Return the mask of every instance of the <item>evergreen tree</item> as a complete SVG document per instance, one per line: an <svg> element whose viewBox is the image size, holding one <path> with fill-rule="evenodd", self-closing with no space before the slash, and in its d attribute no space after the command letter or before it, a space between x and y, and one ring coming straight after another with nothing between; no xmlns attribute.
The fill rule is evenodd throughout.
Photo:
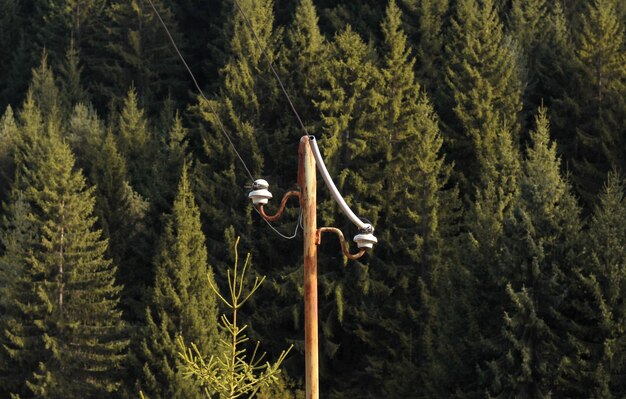
<svg viewBox="0 0 626 399"><path fill-rule="evenodd" d="M183 98L183 85L180 79L184 74L179 60L150 3L138 0L113 2L107 9L107 18L105 22L105 35L101 31L97 44L107 49L107 57L102 57L97 67L98 80L92 90L96 92L98 101L103 104L110 103L120 105L129 86L135 85L139 103L151 113L156 110L169 93L175 93L177 98ZM162 0L152 0L177 44L184 48L184 44L180 35L170 8Z"/></svg>
<svg viewBox="0 0 626 399"><path fill-rule="evenodd" d="M536 121L537 129L530 134L531 144L528 148L520 179L520 199L504 222L504 244L498 260L511 305L505 307L502 340L495 338L492 342L505 342L499 350L499 359L490 363L492 374L490 394L499 397L517 397L526 398L549 397L555 392L555 382L563 350L563 303L566 287L570 287L571 275L569 271L576 256L572 251L578 238L580 226L576 201L567 182L560 174L560 161L557 155L555 143L550 142L549 128L546 109L540 109Z"/></svg>
<svg viewBox="0 0 626 399"><path fill-rule="evenodd" d="M382 26L385 48L382 70L383 77L379 90L385 100L382 106L380 134L388 139L385 170L383 176L384 205L381 211L380 242L376 252L380 265L373 266L371 279L381 281L392 290L385 307L376 298L362 314L376 315L367 321L372 324L378 324L382 334L377 333L368 351L369 372L375 380L391 373L392 377L384 377L378 384L383 387L382 396L393 397L409 396L418 397L437 396L434 380L439 379L436 349L429 341L431 334L441 334L442 315L436 309L443 304L448 274L443 239L450 239L450 229L458 205L455 190L446 187L451 169L441 154L443 140L439 131L437 118L428 100L417 82L413 71L414 59L410 56L406 36L401 28L401 13L395 2L390 1Z"/></svg>
<svg viewBox="0 0 626 399"><path fill-rule="evenodd" d="M39 271L29 267L28 259L32 252L29 248L33 247L35 240L34 224L29 218L30 208L22 193L14 192L13 202L7 207L8 216L4 218L0 238L2 254L0 262L0 396L9 398L11 394L29 397L29 391L26 386L27 379L31 378L38 365L40 355L46 352L37 321L42 319L44 312L36 297L37 289L41 282L37 275Z"/></svg>
<svg viewBox="0 0 626 399"><path fill-rule="evenodd" d="M300 0L297 5L292 23L286 35L285 49L281 51L280 76L285 80L287 90L300 117L306 128L311 131L315 128L315 122L317 118L317 112L311 100L317 93L319 86L319 76L314 72L324 60L327 48L327 44L318 26L319 18L312 0ZM298 142L299 138L306 133L302 129L300 123L289 110L290 106L285 100L280 95L276 106L287 111L281 116L280 129L284 131L275 138L282 140L272 145L277 154L271 157L272 161L272 169L269 173L282 172L286 170L294 170L291 174L284 177L293 181L298 178L292 165L297 165L297 152L293 148L293 144Z"/></svg>
<svg viewBox="0 0 626 399"><path fill-rule="evenodd" d="M55 124L48 124L44 131L38 109L29 98L22 113L19 167L20 180L16 182L16 193L21 193L28 208L26 219L32 226L33 239L18 248L10 261L24 263L10 298L13 311L5 329L5 349L23 374L14 393L29 397L101 397L116 392L120 384L120 372L127 343L119 312L116 308L120 288L114 284L115 267L103 257L107 243L100 238L100 232L94 229L92 190L85 190L84 177L73 169L74 159L68 146L62 142ZM16 221L20 207L14 206L11 217Z"/></svg>
<svg viewBox="0 0 626 399"><path fill-rule="evenodd" d="M119 115L119 149L125 158L131 183L144 198L152 199L159 195L155 189L154 170L155 165L152 163L156 160L157 150L157 143L155 135L149 126L145 111L139 106L136 88L130 88L124 101L124 105Z"/></svg>
<svg viewBox="0 0 626 399"><path fill-rule="evenodd" d="M524 1L516 0L512 2L508 17L508 29L512 38L518 43L520 54L520 66L525 84L524 91L524 112L522 123L526 125L532 122L534 112L542 103L543 99L539 93L542 89L538 87L538 66L541 46L546 40L546 33L549 22L548 9L548 2L544 0L538 0Z"/></svg>
<svg viewBox="0 0 626 399"><path fill-rule="evenodd" d="M416 73L418 79L430 95L436 94L439 82L443 81L443 61L445 28L449 18L450 6L449 0L402 0L409 12L410 20L406 23L408 32L415 31L411 41L416 51L417 68Z"/></svg>
<svg viewBox="0 0 626 399"><path fill-rule="evenodd" d="M439 108L443 123L447 148L452 155L461 175L462 187L466 195L471 193L471 184L478 184L482 166L493 164L492 159L496 131L505 130L512 133L513 145L517 147L522 87L518 62L518 51L513 41L505 35L493 0L460 0L457 4L445 48L445 83Z"/></svg>
<svg viewBox="0 0 626 399"><path fill-rule="evenodd" d="M144 310L143 295L147 286L146 277L150 275L149 263L144 259L152 253L149 248L146 221L149 205L145 198L136 192L130 184L125 158L118 149L118 142L110 129L104 131L104 126L93 110L78 103L68 122L68 141L78 157L78 164L84 171L91 184L95 185L96 208L95 212L98 217L98 223L109 243L106 255L118 266L118 279L124 283L121 299L121 307L127 320L139 320Z"/></svg>
<svg viewBox="0 0 626 399"><path fill-rule="evenodd" d="M15 162L14 155L18 132L18 128L14 117L12 108L9 105L0 120L0 186L5 188L0 193L0 204L8 203L9 197L9 192L8 187L12 186L14 180L15 170Z"/></svg>
<svg viewBox="0 0 626 399"><path fill-rule="evenodd" d="M143 362L141 382L141 390L152 398L200 398L204 396L200 387L184 378L180 365L176 340L183 335L186 343L192 342L204 354L212 354L215 350L218 339L216 298L205 279L213 280L213 273L207 262L207 253L200 222L200 215L191 190L185 165L182 175L172 214L167 220L165 231L155 263L156 267L156 280L146 314L146 327L139 346L138 358Z"/></svg>
<svg viewBox="0 0 626 399"><path fill-rule="evenodd" d="M484 368L486 361L494 356L493 347L485 342L485 338L495 336L500 332L502 325L501 320L494 316L503 313L503 304L507 299L504 292L505 272L499 263L504 237L504 222L510 215L518 201L520 165L519 154L513 145L510 133L506 131L497 131L494 152L498 157L482 173L474 202L469 206L465 214L464 230L468 232L462 235L461 243L456 250L456 256L461 256L449 285L454 289L452 301L453 315L446 323L446 334L443 342L439 343L458 365L453 372L448 375L440 386L450 395L459 395L463 397L473 397L484 394L485 385Z"/></svg>
<svg viewBox="0 0 626 399"><path fill-rule="evenodd" d="M60 75L59 78L59 85L61 89L61 95L65 109L71 109L74 104L81 103L86 104L89 98L88 94L81 84L81 75L83 71L83 67L80 63L79 52L75 46L75 42L72 40L66 51L64 61L59 68Z"/></svg>
<svg viewBox="0 0 626 399"><path fill-rule="evenodd" d="M609 176L590 223L589 230L584 233L585 249L581 264L576 266L574 284L583 287L570 296L573 319L566 330L571 333L570 340L574 345L574 350L566 352L561 365L562 374L558 384L560 393L569 396L587 396L607 398L623 397L626 393L626 386L623 378L626 361L626 345L623 326L626 309L622 300L626 281L625 270L626 254L624 250L626 207L624 199L624 183L617 174L613 173Z"/></svg>
<svg viewBox="0 0 626 399"><path fill-rule="evenodd" d="M46 48L50 56L51 62L55 66L60 65L65 57L66 49L73 47L80 51L93 52L92 42L98 30L102 28L102 23L108 3L106 0L56 0L50 1L34 0L35 8L43 23L36 26L36 38L38 48Z"/></svg>
<svg viewBox="0 0 626 399"><path fill-rule="evenodd" d="M565 162L570 162L575 154L575 127L579 118L576 103L564 93L571 93L576 85L575 81L578 79L574 44L570 32L570 26L560 2L556 2L546 17L545 30L545 38L539 45L536 67L537 79L537 97L544 100L544 104L551 110L550 119L552 123L552 132L558 144L559 152L563 155Z"/></svg>
<svg viewBox="0 0 626 399"><path fill-rule="evenodd" d="M626 148L624 137L626 125L626 62L624 24L618 17L614 0L595 0L588 8L582 20L582 25L579 37L576 56L579 63L579 85L570 95L577 105L579 117L576 129L579 152L575 160L576 182L582 197L589 203L600 190L601 184L607 172L612 169L622 172L626 170L623 153Z"/></svg>
<svg viewBox="0 0 626 399"><path fill-rule="evenodd" d="M0 16L0 93L3 93L9 83L10 78L9 73L15 47L19 37L19 1L15 0L1 0L0 7L4 12ZM0 102L0 109L4 109L8 105L4 99Z"/></svg>
<svg viewBox="0 0 626 399"><path fill-rule="evenodd" d="M29 87L29 91L32 95L39 109L46 120L58 124L58 120L61 116L61 101L59 89L56 84L56 80L52 71L48 63L48 58L47 51L44 49L41 55L41 60L38 68L32 70L32 79Z"/></svg>
<svg viewBox="0 0 626 399"><path fill-rule="evenodd" d="M85 182L80 172L73 171L74 160L69 147L61 142L56 132L50 132L50 140L46 142L47 157L38 161L37 169L25 170L25 179L28 184L26 198L33 204L39 242L34 247L28 265L43 274L42 284L38 288L39 299L46 312L40 326L43 339L49 351L48 355L40 358L39 369L34 378L27 384L37 397L52 398L75 397L100 397L113 394L118 391L127 342L120 312L117 308L120 289L115 283L115 267L104 256L107 244L101 237L101 232L93 229L95 220L92 216L94 204L93 191L85 189Z"/></svg>

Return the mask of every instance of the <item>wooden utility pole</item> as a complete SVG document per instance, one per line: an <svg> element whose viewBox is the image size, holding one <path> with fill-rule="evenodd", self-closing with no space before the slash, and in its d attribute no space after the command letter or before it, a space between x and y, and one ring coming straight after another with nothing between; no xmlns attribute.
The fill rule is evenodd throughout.
<svg viewBox="0 0 626 399"><path fill-rule="evenodd" d="M275 221L281 216L285 208L287 200L292 197L299 197L302 214L302 221L304 241L304 291L305 363L306 399L319 399L318 313L317 272L317 247L321 242L322 234L328 232L336 234L340 241L343 254L349 259L354 260L359 258L377 241L373 234L373 228L360 222L365 227L355 239L360 250L355 254L349 254L349 246L340 230L333 227L327 227L317 228L316 209L316 193L317 189L316 178L317 168L316 159L311 146L311 141L316 139L311 136L303 136L300 141L299 148L298 181L299 191L290 191L285 194L275 215L270 216L265 213L264 206L272 196L268 190L269 184L263 179L256 180L252 191L249 195L260 214L264 219L270 222ZM319 154L319 150L315 147L323 167L322 177L327 171ZM330 178L326 175L325 180L328 186ZM337 191L334 183L330 182L334 191ZM343 205L347 207L342 198Z"/></svg>
<svg viewBox="0 0 626 399"><path fill-rule="evenodd" d="M305 363L306 399L319 399L318 342L318 306L317 283L317 231L316 208L316 162L311 149L308 135L300 139L299 151L298 184L301 190L300 201L302 212L304 243L304 291Z"/></svg>

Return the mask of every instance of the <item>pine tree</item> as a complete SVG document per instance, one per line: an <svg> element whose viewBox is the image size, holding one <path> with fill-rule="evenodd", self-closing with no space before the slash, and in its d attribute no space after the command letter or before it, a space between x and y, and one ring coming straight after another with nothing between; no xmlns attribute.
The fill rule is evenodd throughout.
<svg viewBox="0 0 626 399"><path fill-rule="evenodd" d="M446 145L461 174L462 188L465 195L472 192L471 185L478 183L482 167L492 163L494 140L498 130L505 130L511 132L515 148L519 139L519 114L521 107L522 84L518 59L518 51L513 41L505 35L493 0L460 0L456 6L456 12L452 20L445 52L445 84L438 109L444 125Z"/></svg>
<svg viewBox="0 0 626 399"><path fill-rule="evenodd" d="M207 252L200 222L200 215L191 190L185 165L182 175L172 214L168 219L156 261L156 280L146 314L146 326L138 351L138 356L143 362L142 375L140 383L142 391L152 398L204 398L201 388L184 377L180 366L176 340L183 335L186 343L193 342L200 352L207 355L214 353L218 341L216 297L206 282L207 277L213 282L213 273L207 262Z"/></svg>
<svg viewBox="0 0 626 399"><path fill-rule="evenodd" d="M560 175L560 161L557 155L555 143L550 141L549 127L546 109L540 109L536 121L536 130L530 134L531 143L527 150L520 179L520 199L504 223L504 243L499 260L510 304L505 307L502 340L495 338L493 342L505 342L499 350L499 358L489 363L492 372L490 394L499 397L516 397L527 398L548 397L555 392L555 382L563 350L563 303L566 287L571 287L569 268L576 257L573 251L580 229L579 210L568 183Z"/></svg>
<svg viewBox="0 0 626 399"><path fill-rule="evenodd" d="M626 393L626 386L623 379L626 351L626 345L622 327L626 309L622 301L626 280L625 269L626 255L624 248L626 209L623 180L616 173L611 173L599 199L588 230L583 235L584 249L582 261L575 269L575 281L582 288L569 297L573 318L568 327L575 350L567 351L561 365L562 374L559 380L559 393L566 396L582 395L607 398L623 397Z"/></svg>

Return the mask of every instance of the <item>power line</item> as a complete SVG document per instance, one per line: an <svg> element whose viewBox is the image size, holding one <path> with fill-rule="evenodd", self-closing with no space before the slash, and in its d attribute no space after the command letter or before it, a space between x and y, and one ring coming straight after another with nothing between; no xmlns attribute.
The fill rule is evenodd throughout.
<svg viewBox="0 0 626 399"><path fill-rule="evenodd" d="M185 60L169 30L158 11L151 0L148 1L165 31L169 39L190 76L198 92L207 103L211 112L215 115L219 128L228 141L233 151L236 155L252 181L255 180L245 162L237 150L226 130L219 116L199 85L191 69ZM292 236L287 236L279 231L268 221L262 218L276 234L285 239L292 239L296 237L299 225L301 227L302 215L302 208ZM304 129L302 122L286 92L283 85L275 71L274 70L275 75L278 79L284 92L287 97L303 128ZM253 207L256 212L260 214L257 208ZM273 68L270 60L270 66ZM259 43L258 38L257 39L257 43ZM265 53L264 49L261 50Z"/></svg>
<svg viewBox="0 0 626 399"><path fill-rule="evenodd" d="M262 217L262 218L273 231L280 236L285 239L289 240L293 239L297 236L297 232L299 227L302 227L302 209L300 209L300 212L293 235L291 236L287 236L282 233L275 228L269 221ZM260 215L262 215L260 213L256 207L254 207L255 211Z"/></svg>
<svg viewBox="0 0 626 399"><path fill-rule="evenodd" d="M233 151L239 159L251 180L251 182L255 180L245 162L237 150L225 128L221 121L221 119L212 104L204 94L195 77L175 42L170 32L153 3L152 0L148 0L148 1L155 13L161 24L165 30L168 37L173 46L192 79L195 86L199 93L206 102L211 112L215 115L219 128L230 144Z"/></svg>
<svg viewBox="0 0 626 399"><path fill-rule="evenodd" d="M289 95L279 75L274 67L272 59L269 56L265 48L262 44L253 27L250 20L246 14L243 10L238 0L233 0L238 10L241 14L245 21L252 34L258 46L261 50L267 60L271 70L272 71L280 86L282 91L288 102L301 127L305 134L309 135L306 128Z"/></svg>

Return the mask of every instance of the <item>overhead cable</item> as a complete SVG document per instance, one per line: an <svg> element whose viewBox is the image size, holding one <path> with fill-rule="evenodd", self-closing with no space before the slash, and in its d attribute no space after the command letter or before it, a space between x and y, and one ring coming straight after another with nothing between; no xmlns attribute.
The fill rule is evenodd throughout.
<svg viewBox="0 0 626 399"><path fill-rule="evenodd" d="M233 151L236 155L252 181L254 181L254 178L248 167L236 148L225 128L216 110L213 106L200 87L193 73L185 60L163 19L151 0L148 1L166 32L168 37L179 57L192 79L196 88L201 96L206 102L210 110L215 116L219 128L228 141Z"/></svg>
<svg viewBox="0 0 626 399"><path fill-rule="evenodd" d="M238 10L241 14L250 30L258 46L261 50L267 60L271 70L272 71L280 86L283 93L286 98L304 133L308 135L307 130L288 93L279 75L274 67L273 61L269 56L265 48L261 42L253 27L251 22L241 6L238 0L233 0Z"/></svg>

